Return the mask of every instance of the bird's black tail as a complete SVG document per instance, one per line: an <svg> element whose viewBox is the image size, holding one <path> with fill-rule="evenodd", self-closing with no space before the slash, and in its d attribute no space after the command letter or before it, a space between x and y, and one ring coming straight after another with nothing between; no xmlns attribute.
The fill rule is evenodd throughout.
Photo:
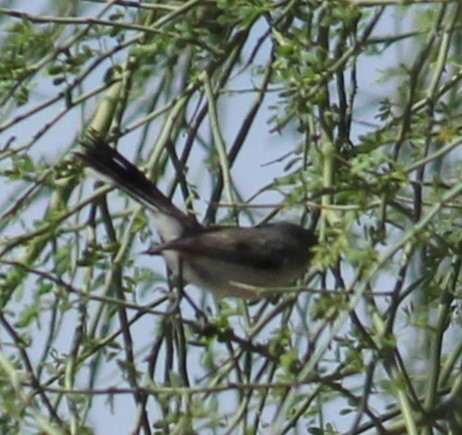
<svg viewBox="0 0 462 435"><path fill-rule="evenodd" d="M143 205L153 213L157 219L164 217L173 219L182 227L180 233L188 232L188 228L192 226L200 226L194 218L180 211L154 184L139 169L113 148L109 146L105 140L93 134L86 141L81 143L81 149L75 152L76 156L97 173L98 178L123 191L135 200ZM163 234L162 228L158 228L159 232Z"/></svg>

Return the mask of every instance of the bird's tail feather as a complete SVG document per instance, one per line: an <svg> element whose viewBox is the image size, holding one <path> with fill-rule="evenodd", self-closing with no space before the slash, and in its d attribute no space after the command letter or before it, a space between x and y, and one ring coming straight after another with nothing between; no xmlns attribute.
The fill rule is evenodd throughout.
<svg viewBox="0 0 462 435"><path fill-rule="evenodd" d="M108 145L106 141L93 134L88 141L81 144L81 149L75 152L76 156L97 173L98 178L121 190L153 212L156 218L163 222L169 219L174 219L178 224L181 229L180 233L188 232L188 227L199 225L195 219L179 210L143 173L116 150ZM157 229L162 234L162 228Z"/></svg>

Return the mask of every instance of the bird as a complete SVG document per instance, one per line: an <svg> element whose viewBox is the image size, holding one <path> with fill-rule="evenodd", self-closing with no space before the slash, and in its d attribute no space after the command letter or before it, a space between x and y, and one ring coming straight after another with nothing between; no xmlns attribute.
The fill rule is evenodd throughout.
<svg viewBox="0 0 462 435"><path fill-rule="evenodd" d="M79 149L73 153L101 180L122 191L145 208L152 217L161 243L146 252L152 255L162 255L173 275L183 283L194 284L219 298L230 297L249 299L260 299L268 296L272 289L290 285L305 272L314 254L313 248L319 243L314 232L300 225L284 221L249 227L225 226L212 226L206 227L199 223L195 216L185 213L174 205L143 172L116 150L102 137L93 132L89 137L81 142Z"/></svg>

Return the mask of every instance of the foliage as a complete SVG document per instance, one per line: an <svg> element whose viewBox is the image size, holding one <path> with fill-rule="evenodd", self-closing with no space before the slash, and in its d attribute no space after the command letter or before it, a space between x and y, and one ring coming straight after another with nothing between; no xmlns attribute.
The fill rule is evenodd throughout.
<svg viewBox="0 0 462 435"><path fill-rule="evenodd" d="M0 219L0 329L0 433L89 433L114 431L114 417L121 433L459 433L462 429L460 312L461 224L460 106L461 2L420 2L321 0L270 1L200 0L165 2L97 1L93 0L23 9L12 3L0 9L3 30L0 42L0 172L3 192ZM289 217L317 229L320 241L314 261L300 285L259 303L225 300L215 303L211 296L191 287L181 290L170 286L161 262L138 254L155 240L144 212L120 195L88 179L70 151L90 126L108 135L179 203L197 212L208 226L220 221L237 225ZM241 164L266 165L268 181L263 188ZM286 145L260 145L272 135ZM270 207L260 207L270 197Z"/></svg>

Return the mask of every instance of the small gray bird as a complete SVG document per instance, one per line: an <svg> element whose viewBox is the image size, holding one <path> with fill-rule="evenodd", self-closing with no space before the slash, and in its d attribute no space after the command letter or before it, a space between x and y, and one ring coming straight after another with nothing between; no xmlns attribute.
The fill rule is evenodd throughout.
<svg viewBox="0 0 462 435"><path fill-rule="evenodd" d="M94 135L74 154L97 173L100 179L123 191L146 208L152 215L162 243L148 253L153 254L162 254L174 276L181 277L183 282L195 284L219 297L240 297L253 299L268 295L268 289L289 285L305 271L313 255L312 249L317 243L317 238L313 232L298 225L287 222L271 223L253 227L216 226L205 228L192 216L181 211L135 166L102 139Z"/></svg>

